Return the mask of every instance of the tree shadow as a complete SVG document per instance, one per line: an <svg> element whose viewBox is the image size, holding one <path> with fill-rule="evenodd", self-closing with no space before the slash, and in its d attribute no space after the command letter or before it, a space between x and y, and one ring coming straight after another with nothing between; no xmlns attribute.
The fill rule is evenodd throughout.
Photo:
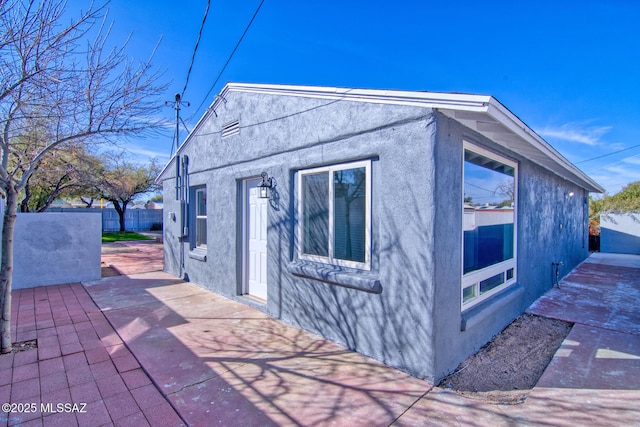
<svg viewBox="0 0 640 427"><path fill-rule="evenodd" d="M149 374L190 425L206 425L216 422L229 425L424 425L460 423L466 425L504 425L533 423L537 425L584 424L599 422L606 424L632 424L638 391L620 387L607 390L588 383L579 389L569 384L536 387L524 405L502 406L468 399L428 384L306 331L291 327L257 310L168 276L167 282L150 278L126 278L103 289L103 300L99 296L100 284L87 287L98 305L119 300L123 303L104 312L106 316ZM420 328L415 325L421 314L418 305L408 304L421 291L424 266L430 262L426 253L412 263L398 263L403 257L402 233L396 235L389 230L387 244L378 252L392 258L384 262L395 262L399 287L410 292L393 295L392 283L384 283L382 292L392 294L387 298L322 283L286 283L285 286L311 286L314 291L306 299L296 302L300 315L313 316L318 330L338 337L359 350L371 336L370 329L380 333L379 339L390 347L375 356L385 361L408 362L393 349L420 345L411 341L407 330ZM384 311L397 309L395 303L409 306L403 318L384 319ZM351 322L354 313L368 318L366 323ZM611 350L638 355L632 350L609 346ZM353 295L366 294L374 303ZM417 229L407 226L405 232L416 233Z"/></svg>
<svg viewBox="0 0 640 427"><path fill-rule="evenodd" d="M92 285L87 288L100 306L120 299L121 303L103 312L144 368L189 424L202 425L215 421L228 425L323 425L335 422L374 425L389 424L430 389L430 385L307 332L284 324L242 304L203 290L192 284L164 284L174 288L169 292L147 280L131 279L105 285ZM191 292L183 290L179 296L174 293L181 286L190 288ZM127 295L127 302L117 296Z"/></svg>

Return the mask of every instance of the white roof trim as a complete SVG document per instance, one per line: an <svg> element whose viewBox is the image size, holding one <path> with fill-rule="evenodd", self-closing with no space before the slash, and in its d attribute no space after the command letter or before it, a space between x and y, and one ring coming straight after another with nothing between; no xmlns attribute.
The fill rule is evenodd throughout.
<svg viewBox="0 0 640 427"><path fill-rule="evenodd" d="M301 96L300 97L355 101L399 105L411 105L432 108L453 108L458 110L481 111L487 106L492 98L485 95L459 94L389 90L356 89L329 87L249 84L229 83L226 88L230 91L237 92L262 93L274 95Z"/></svg>
<svg viewBox="0 0 640 427"><path fill-rule="evenodd" d="M565 158L492 96L454 93L443 93L389 90L356 89L328 87L234 83L228 83L214 101L181 146L176 151L177 156L202 124L225 98L229 92L242 92L286 96L294 96L358 102L414 106L435 109L512 151L520 153L546 169L592 192L605 192L604 188L598 184ZM172 158L157 179L162 176L171 162Z"/></svg>

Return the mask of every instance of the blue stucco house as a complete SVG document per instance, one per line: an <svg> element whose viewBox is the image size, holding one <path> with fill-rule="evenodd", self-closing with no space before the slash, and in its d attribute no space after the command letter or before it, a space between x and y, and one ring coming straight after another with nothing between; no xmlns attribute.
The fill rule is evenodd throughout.
<svg viewBox="0 0 640 427"><path fill-rule="evenodd" d="M229 83L224 88L158 177L163 186L165 221L164 232L165 270L393 366L433 382L443 377L495 335L554 283L554 263L563 262L563 275L588 256L588 192L603 192L601 187L562 156L493 97L480 95Z"/></svg>

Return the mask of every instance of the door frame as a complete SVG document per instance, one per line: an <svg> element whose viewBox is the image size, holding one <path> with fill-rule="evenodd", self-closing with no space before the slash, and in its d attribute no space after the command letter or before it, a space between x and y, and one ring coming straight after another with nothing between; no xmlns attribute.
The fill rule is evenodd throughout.
<svg viewBox="0 0 640 427"><path fill-rule="evenodd" d="M248 184L252 181L260 181L262 177L258 176L242 179L241 192L241 222L241 282L239 288L239 294L243 296L252 296L249 292L249 242L248 227L247 227L249 220L248 216L249 212L249 190L250 188Z"/></svg>

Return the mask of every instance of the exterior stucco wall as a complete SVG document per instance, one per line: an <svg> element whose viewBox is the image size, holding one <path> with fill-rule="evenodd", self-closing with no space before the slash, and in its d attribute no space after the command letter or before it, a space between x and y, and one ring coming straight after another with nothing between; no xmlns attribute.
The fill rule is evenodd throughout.
<svg viewBox="0 0 640 427"><path fill-rule="evenodd" d="M433 313L436 330L433 346L436 350L434 377L441 378L455 369L457 365L487 342L527 308L538 297L552 287L555 274L552 262L561 262L560 279L588 256L587 224L588 212L585 192L578 186L558 177L521 156L502 147L451 119L439 114L436 162L437 179L436 192L437 207L435 232L436 246L435 304ZM517 283L495 296L461 313L462 214L461 205L462 195L463 139L518 163L517 203Z"/></svg>
<svg viewBox="0 0 640 427"><path fill-rule="evenodd" d="M14 259L13 290L40 286L99 280L101 276L100 262L101 250L101 214L95 213L21 213L17 215L14 233Z"/></svg>
<svg viewBox="0 0 640 427"><path fill-rule="evenodd" d="M586 207L581 189L431 109L407 106L230 92L215 113L205 118L180 153L189 157L189 187L207 186L207 260L189 254L193 246L193 222L185 221L191 232L182 246L179 240L181 207L175 196L175 165L170 165L164 175L164 213L165 270L179 276L182 247L184 251L184 270L189 280L214 291L255 306L273 315L424 379L437 380L451 371L458 363L489 340L550 286L553 280L551 262L563 261L562 276L586 256ZM351 280L355 277L379 280L382 292L372 293L301 275L295 248L296 204L296 173L302 169L371 159L372 191L372 256L370 272L341 269ZM462 235L462 140L472 142L518 162L518 283L491 299L461 314L460 306ZM268 302L264 306L242 296L243 180L258 177L263 170L276 179L278 198L268 209ZM235 120L240 120L240 134L221 138L221 126Z"/></svg>
<svg viewBox="0 0 640 427"><path fill-rule="evenodd" d="M612 213L602 214L600 217L600 227L601 231L600 238L600 252L632 254L640 254L640 213L634 212L616 214Z"/></svg>
<svg viewBox="0 0 640 427"><path fill-rule="evenodd" d="M333 101L294 97L231 93L217 111L217 117L211 115L195 136L182 153L189 157L190 187L207 185L208 240L207 261L201 261L189 257L189 243L185 252L185 269L190 280L229 297L253 304L251 300L237 296L242 292L242 180L259 176L263 170L276 178L279 200L269 208L268 249L268 302L262 309L275 316L419 376L429 377L432 359L429 288L431 284L433 228L433 144L434 132L433 111L422 108ZM341 269L355 276L364 276L381 281L382 293L373 293L292 274L291 265L296 259L294 244L295 218L295 176L299 169L371 159L372 191L372 256L370 273ZM174 166L169 166L164 183L165 237L165 270L179 275L179 204L175 199ZM241 134L220 138L220 126L235 119L240 119ZM169 219L170 212L178 213L176 222Z"/></svg>

